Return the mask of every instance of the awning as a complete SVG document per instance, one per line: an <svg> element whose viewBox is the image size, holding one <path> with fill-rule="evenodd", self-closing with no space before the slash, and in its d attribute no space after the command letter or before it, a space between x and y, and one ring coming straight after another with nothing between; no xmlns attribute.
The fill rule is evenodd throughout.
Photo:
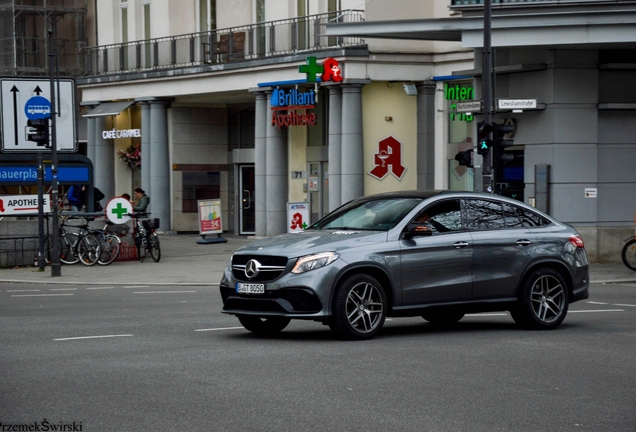
<svg viewBox="0 0 636 432"><path fill-rule="evenodd" d="M113 116L118 115L124 110L136 102L134 101L125 101L121 102L110 102L102 103L81 117L89 118L107 116Z"/></svg>

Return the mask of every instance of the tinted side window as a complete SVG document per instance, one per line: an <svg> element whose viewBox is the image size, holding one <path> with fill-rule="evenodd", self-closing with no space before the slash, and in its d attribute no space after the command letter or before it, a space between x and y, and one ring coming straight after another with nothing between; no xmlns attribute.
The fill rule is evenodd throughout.
<svg viewBox="0 0 636 432"><path fill-rule="evenodd" d="M506 227L523 227L527 228L532 227L546 226L550 224L549 220L533 212L526 209L505 203L504 206L504 210L506 221Z"/></svg>
<svg viewBox="0 0 636 432"><path fill-rule="evenodd" d="M421 212L415 219L416 222L429 223L433 230L433 236L447 232L462 231L460 204L458 200L447 200L428 207Z"/></svg>
<svg viewBox="0 0 636 432"><path fill-rule="evenodd" d="M464 223L467 228L471 230L485 230L500 229L506 227L501 204L497 202L477 199L470 199L464 201L463 215L464 219Z"/></svg>

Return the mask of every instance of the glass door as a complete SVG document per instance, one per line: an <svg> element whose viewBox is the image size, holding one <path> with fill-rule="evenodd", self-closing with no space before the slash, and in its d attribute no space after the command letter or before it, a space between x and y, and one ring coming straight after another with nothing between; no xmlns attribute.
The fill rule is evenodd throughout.
<svg viewBox="0 0 636 432"><path fill-rule="evenodd" d="M308 190L310 206L310 222L313 224L328 213L329 203L328 199L329 195L328 168L328 162L310 162L308 165Z"/></svg>
<svg viewBox="0 0 636 432"><path fill-rule="evenodd" d="M241 165L239 168L239 192L240 200L239 223L239 234L244 235L253 235L255 232L255 199L254 195L255 185L255 170L254 165Z"/></svg>

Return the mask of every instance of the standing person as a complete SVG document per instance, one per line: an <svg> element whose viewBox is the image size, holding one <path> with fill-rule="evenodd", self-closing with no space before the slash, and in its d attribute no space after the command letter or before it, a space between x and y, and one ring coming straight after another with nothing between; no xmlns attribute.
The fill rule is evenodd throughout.
<svg viewBox="0 0 636 432"><path fill-rule="evenodd" d="M140 188L135 188L134 193L133 210L136 212L146 212L150 201L150 197L146 195L144 190Z"/></svg>
<svg viewBox="0 0 636 432"><path fill-rule="evenodd" d="M125 193L121 195L121 197L127 199L127 200L132 202L131 199L130 195L127 193Z"/></svg>
<svg viewBox="0 0 636 432"><path fill-rule="evenodd" d="M70 205L71 206L71 210L76 212L81 211L85 203L85 185L72 185L69 189L67 194L67 198Z"/></svg>
<svg viewBox="0 0 636 432"><path fill-rule="evenodd" d="M101 200L105 197L103 193L96 187L95 186L93 190L94 196L94 212L100 212L104 209L100 203Z"/></svg>

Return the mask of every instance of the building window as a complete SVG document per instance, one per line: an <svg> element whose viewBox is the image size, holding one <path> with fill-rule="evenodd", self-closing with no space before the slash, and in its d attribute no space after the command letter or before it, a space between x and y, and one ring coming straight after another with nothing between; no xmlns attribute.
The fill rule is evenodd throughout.
<svg viewBox="0 0 636 432"><path fill-rule="evenodd" d="M128 42L128 2L123 0L122 0L120 5L121 27L121 42L124 43Z"/></svg>
<svg viewBox="0 0 636 432"><path fill-rule="evenodd" d="M182 182L183 186L182 213L198 213L198 200L212 199L216 199L220 198L220 172L201 172L197 171L191 172L183 172Z"/></svg>
<svg viewBox="0 0 636 432"><path fill-rule="evenodd" d="M144 25L143 29L144 33L144 39L150 39L151 37L151 20L150 5L151 7L150 1L146 0L143 4L143 15Z"/></svg>
<svg viewBox="0 0 636 432"><path fill-rule="evenodd" d="M216 29L216 0L199 0L199 25L200 31L207 31Z"/></svg>
<svg viewBox="0 0 636 432"><path fill-rule="evenodd" d="M228 136L229 148L230 150L235 149L254 148L255 124L255 109L252 107L228 115Z"/></svg>

